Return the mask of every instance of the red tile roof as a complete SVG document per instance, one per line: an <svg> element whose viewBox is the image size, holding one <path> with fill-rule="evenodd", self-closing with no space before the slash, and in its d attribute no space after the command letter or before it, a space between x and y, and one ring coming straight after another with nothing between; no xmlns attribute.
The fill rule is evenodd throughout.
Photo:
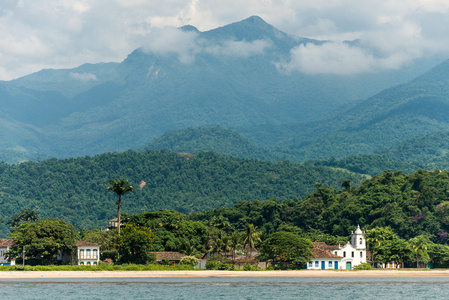
<svg viewBox="0 0 449 300"><path fill-rule="evenodd" d="M335 255L331 253L331 250L336 248L333 247L335 246L328 246L326 243L322 242L315 242L312 244L316 247L311 249L310 249L313 254L315 257L316 258L342 258L341 256Z"/></svg>
<svg viewBox="0 0 449 300"><path fill-rule="evenodd" d="M0 247L11 247L15 243L13 239L0 239Z"/></svg>
<svg viewBox="0 0 449 300"><path fill-rule="evenodd" d="M156 259L159 260L167 259L172 260L180 260L181 258L187 256L183 254L178 252L151 252L156 254Z"/></svg>

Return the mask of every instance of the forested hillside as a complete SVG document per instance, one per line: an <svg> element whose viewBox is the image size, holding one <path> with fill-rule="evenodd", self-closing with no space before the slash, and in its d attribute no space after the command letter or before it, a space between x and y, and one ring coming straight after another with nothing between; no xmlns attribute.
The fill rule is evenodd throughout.
<svg viewBox="0 0 449 300"><path fill-rule="evenodd" d="M283 160L287 157L284 155L277 155L271 151L255 145L247 138L235 131L228 128L224 128L219 126L205 126L201 127L192 127L184 129L169 131L164 134L160 137L152 141L145 147L146 149L163 150L178 152L198 153L206 151L210 151L242 158L252 158L269 161Z"/></svg>
<svg viewBox="0 0 449 300"><path fill-rule="evenodd" d="M333 236L347 236L359 225L366 230L376 227L390 226L401 238L408 239L422 234L428 235L435 243L448 244L449 220L449 173L445 171L427 171L419 170L411 174L387 171L364 182L358 187L352 185L349 181L345 181L345 189L341 191L322 185L317 185L317 189L303 200L288 200L281 202L275 199L264 201L242 201L231 207L223 208L197 213L193 213L188 217L192 220L207 221L215 217L222 216L230 222L237 230L242 230L247 223L257 225L264 233L271 233L282 230L313 236L313 240L325 241Z"/></svg>
<svg viewBox="0 0 449 300"><path fill-rule="evenodd" d="M108 220L116 216L116 195L105 189L110 179L124 177L134 185L136 192L126 194L123 200L123 212L133 213L163 209L172 209L184 213L229 206L242 200L289 199L302 199L312 192L316 183L321 183L338 188L343 180L348 179L359 185L365 177L348 171L326 167L308 166L286 162L271 163L252 159L242 159L206 152L197 155L148 150L140 152L130 151L119 153L109 153L91 157L63 159L52 159L39 162L27 162L15 165L0 164L1 211L0 217L5 222L14 214L25 208L35 209L41 217L57 217L83 228L106 228ZM8 231L4 222L1 226L2 237Z"/></svg>

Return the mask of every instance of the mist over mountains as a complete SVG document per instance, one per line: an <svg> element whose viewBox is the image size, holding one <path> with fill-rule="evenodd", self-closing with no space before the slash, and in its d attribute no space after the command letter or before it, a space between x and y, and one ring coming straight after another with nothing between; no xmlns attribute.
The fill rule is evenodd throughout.
<svg viewBox="0 0 449 300"><path fill-rule="evenodd" d="M321 45L327 42L291 36L278 30L261 19L254 16L239 22L202 33L192 26L160 32L120 63L85 64L77 68L64 70L45 70L14 80L0 83L0 122L3 129L0 133L0 159L10 163L54 157L72 157L145 148L153 139L161 137L168 131L176 130L181 141L182 129L206 126L229 128L247 138L245 154L238 156L266 159L288 159L296 161L363 154L378 153L402 143L418 137L448 130L448 95L449 64L436 57L421 59L403 68L356 74L311 74L288 69L292 52L302 45ZM158 140L168 150L188 152L189 146L184 143L184 151L173 140L170 145ZM198 149L223 152L225 142L222 146L198 147ZM345 44L349 47L358 43L352 41Z"/></svg>

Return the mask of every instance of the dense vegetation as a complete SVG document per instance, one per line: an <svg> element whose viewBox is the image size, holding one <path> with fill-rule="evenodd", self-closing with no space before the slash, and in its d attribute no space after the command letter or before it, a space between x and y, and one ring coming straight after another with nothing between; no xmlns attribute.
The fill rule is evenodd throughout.
<svg viewBox="0 0 449 300"><path fill-rule="evenodd" d="M184 152L197 154L201 152L210 151L242 158L252 158L269 161L274 161L286 158L275 154L271 151L257 146L249 141L249 139L243 136L236 131L218 126L205 126L201 127L191 128L175 130L166 132L160 137L147 144L146 149L160 150L162 149L175 152Z"/></svg>
<svg viewBox="0 0 449 300"><path fill-rule="evenodd" d="M261 231L267 234L279 231L290 231L310 236L312 240L325 240L331 236L347 236L358 224L366 230L371 228L389 226L400 237L406 239L425 234L434 242L448 245L449 218L449 174L446 170L432 172L420 170L411 174L387 170L382 175L374 177L362 183L359 187L351 186L350 181L343 181L344 190L340 191L333 188L318 184L313 192L303 200L285 200L281 202L274 199L263 201L241 201L232 207L222 208L190 214L189 219L204 221L220 215L228 219L232 226L243 231L245 223L250 223L260 228Z"/></svg>
<svg viewBox="0 0 449 300"><path fill-rule="evenodd" d="M39 162L27 162L15 165L0 164L1 219L5 222L1 224L1 235L5 236L8 231L6 223L9 218L24 208L30 208L36 210L42 218L58 217L81 228L106 228L109 219L117 215L116 195L106 190L110 179L123 177L129 179L137 192L124 195L122 212L134 213L164 209L173 209L186 214L190 212L229 206L242 200L289 199L302 199L314 190L314 185L319 182L338 188L344 179L350 179L356 184L361 183L364 177L347 171L323 167L308 166L286 162L271 163L252 159L241 159L207 152L196 155L173 153L149 150L140 152L130 151L122 153L111 153L90 157L63 159L65 160L52 159Z"/></svg>

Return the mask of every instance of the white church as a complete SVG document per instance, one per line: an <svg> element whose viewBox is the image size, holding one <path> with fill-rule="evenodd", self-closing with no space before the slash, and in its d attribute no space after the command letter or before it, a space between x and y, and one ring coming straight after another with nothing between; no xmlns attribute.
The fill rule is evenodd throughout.
<svg viewBox="0 0 449 300"><path fill-rule="evenodd" d="M358 226L355 232L351 232L351 241L344 245L332 246L322 242L313 242L314 247L311 250L315 257L308 262L307 269L346 269L350 270L355 266L367 262L366 245L364 234Z"/></svg>

